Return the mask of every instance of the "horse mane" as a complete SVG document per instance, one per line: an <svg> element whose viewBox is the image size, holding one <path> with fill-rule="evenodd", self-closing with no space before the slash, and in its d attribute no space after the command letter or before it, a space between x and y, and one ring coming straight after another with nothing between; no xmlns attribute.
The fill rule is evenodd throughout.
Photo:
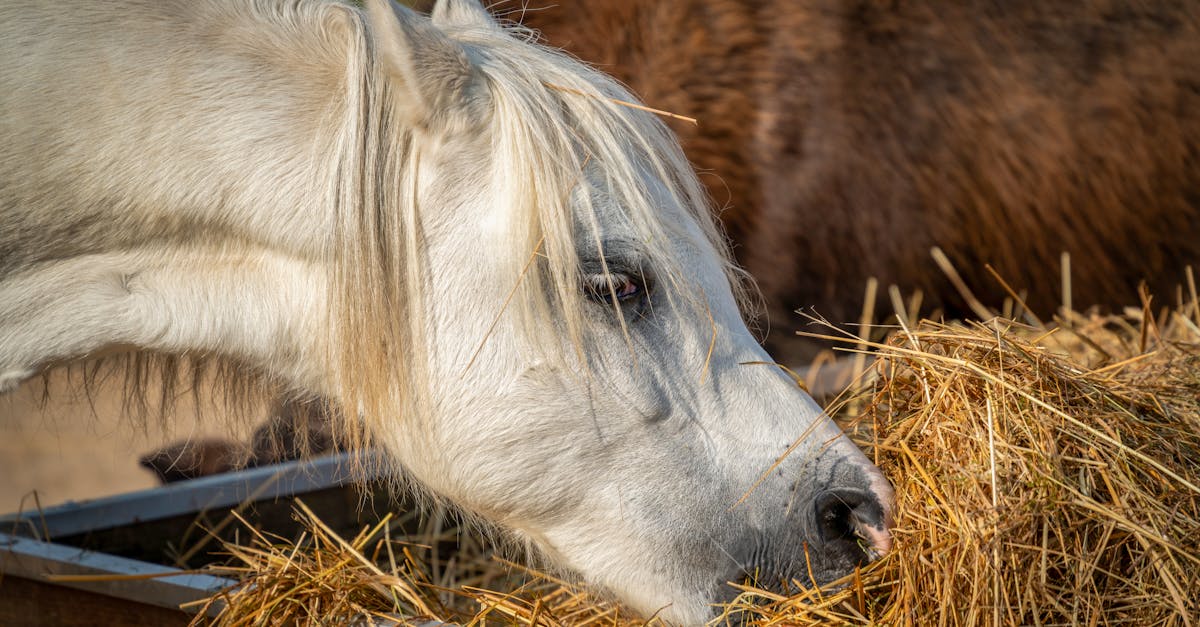
<svg viewBox="0 0 1200 627"><path fill-rule="evenodd" d="M621 217L640 242L658 283L671 286L673 294L689 294L685 272L667 242L695 238L669 219L643 184L644 173L651 173L701 227L704 244L718 251L735 292L740 298L742 281L712 214L710 200L670 130L656 116L615 103L635 99L615 81L556 50L536 44L530 32L515 24L455 29L448 34L466 48L489 86L494 109L493 180L505 182L499 197L511 228L507 259L489 260L506 265L516 296L508 305L533 349L547 351L546 358L583 360L587 344L580 262L575 245L577 217L589 222L599 246L598 218L587 194L572 195L590 161L604 173L603 190L621 209ZM367 424L366 437L387 421L423 419L431 410L426 319L421 304L431 286L425 273L414 167L423 155L410 130L398 128L394 98L363 13L354 12L357 36L347 63L346 118L336 140L337 164L326 187L338 218L329 245L335 253L331 277L329 364L346 408L356 408ZM703 316L707 305L701 293L671 301ZM564 327L575 354L556 353ZM357 433L361 430L342 428L340 433Z"/></svg>

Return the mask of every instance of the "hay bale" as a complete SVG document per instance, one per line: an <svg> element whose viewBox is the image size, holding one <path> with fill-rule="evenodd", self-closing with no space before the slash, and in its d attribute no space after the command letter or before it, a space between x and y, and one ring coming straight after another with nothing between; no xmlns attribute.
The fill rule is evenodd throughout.
<svg viewBox="0 0 1200 627"><path fill-rule="evenodd" d="M1176 312L1154 321L1141 309L1120 317L1071 315L1063 329L1037 328L999 319L985 324L940 324L926 321L873 347L879 355L877 378L848 427L852 433L869 434L865 445L895 485L898 498L894 550L887 558L843 580L836 589L794 591L786 595L751 587L724 609L723 620L749 625L805 624L818 620L834 624L943 625L1200 625L1200 348L1199 307L1189 317ZM498 563L484 552L461 556L458 569L433 585L411 561L358 579L386 603L371 610L373 617L409 612L449 621L530 625L625 625L642 624L576 586L534 573L512 587L485 589L503 579L477 576ZM336 555L317 558L316 578L328 589L340 586L320 568L359 568L370 559ZM294 573L297 549L283 548L268 560L253 552L238 554L247 563ZM395 602L400 580L424 600L422 606ZM261 616L260 607L303 603L246 597L253 611L239 616ZM276 594L306 587L260 580L254 587ZM447 587L472 607L446 603ZM364 553L361 538L348 545ZM342 607L367 607L360 599ZM242 601L228 594L231 609ZM332 600L314 606L328 611Z"/></svg>
<svg viewBox="0 0 1200 627"><path fill-rule="evenodd" d="M810 591L786 599L751 589L732 610L764 625L825 619L854 624L920 625L1197 624L1200 612L1200 332L1193 321L1174 313L1163 326L1135 312L1126 317L1073 316L1070 329L1046 330L999 319L987 324L951 325L926 322L879 345L878 378L858 426L874 432L873 455L897 489L896 547L888 558L846 581L837 594Z"/></svg>

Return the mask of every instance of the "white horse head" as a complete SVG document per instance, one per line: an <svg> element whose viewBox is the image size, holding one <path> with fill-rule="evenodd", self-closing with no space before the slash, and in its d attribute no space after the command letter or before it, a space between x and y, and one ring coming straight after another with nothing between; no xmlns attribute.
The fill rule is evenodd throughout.
<svg viewBox="0 0 1200 627"><path fill-rule="evenodd" d="M732 596L731 580L829 582L889 548L890 485L813 401L778 371L747 363L770 361L740 318L734 274L702 189L669 130L653 115L617 103L634 99L610 79L497 23L472 0L442 2L429 19L380 0L362 11L302 2L292 12L192 0L177 19L193 21L164 36L79 38L80 27L116 10L79 3L64 16L36 1L10 12L42 14L41 36L79 47L68 55L31 58L2 74L3 128L14 136L3 149L4 214L17 234L49 222L74 239L49 256L43 246L0 235L12 252L0 258L0 385L50 364L120 347L222 355L357 409L372 436L426 490L502 527L641 611L688 624L712 617L712 603ZM119 22L130 34L159 27L164 9L142 7ZM68 94L97 91L99 115L79 115ZM62 65L99 57L113 59L109 77ZM170 71L121 66L114 45L129 58L162 60ZM76 91L30 93L31 85L66 76ZM49 119L66 145L38 145L35 131ZM122 150L128 135L182 146ZM216 48L201 63L192 57L198 40ZM203 143L213 160L198 164L191 142ZM109 213L124 229L115 234L102 222Z"/></svg>

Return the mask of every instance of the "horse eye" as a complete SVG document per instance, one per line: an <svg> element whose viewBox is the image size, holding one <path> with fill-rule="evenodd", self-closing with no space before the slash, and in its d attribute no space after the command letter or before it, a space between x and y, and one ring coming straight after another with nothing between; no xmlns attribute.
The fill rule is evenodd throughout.
<svg viewBox="0 0 1200 627"><path fill-rule="evenodd" d="M590 275L585 278L585 286L587 294L592 300L604 304L611 304L614 294L618 303L625 303L637 300L644 294L644 289L640 282L628 275L618 273L609 275Z"/></svg>

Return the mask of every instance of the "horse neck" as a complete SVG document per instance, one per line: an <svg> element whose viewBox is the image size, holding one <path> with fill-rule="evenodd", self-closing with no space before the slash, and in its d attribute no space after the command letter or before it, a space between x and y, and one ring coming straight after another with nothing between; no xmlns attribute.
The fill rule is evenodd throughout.
<svg viewBox="0 0 1200 627"><path fill-rule="evenodd" d="M332 227L334 210L328 189L337 174L339 151L346 150L343 128L359 94L346 86L365 49L357 16L345 8L303 2L291 7L295 12L284 16L253 4L198 2L176 15L184 21L174 35L184 41L161 40L169 67L152 73L136 86L154 94L156 102L148 124L172 129L175 139L171 154L163 152L131 157L138 175L131 180L146 182L140 198L159 207L179 208L192 229L207 227L284 252L306 256L324 255L324 238ZM180 181L180 186L161 186L159 181Z"/></svg>

